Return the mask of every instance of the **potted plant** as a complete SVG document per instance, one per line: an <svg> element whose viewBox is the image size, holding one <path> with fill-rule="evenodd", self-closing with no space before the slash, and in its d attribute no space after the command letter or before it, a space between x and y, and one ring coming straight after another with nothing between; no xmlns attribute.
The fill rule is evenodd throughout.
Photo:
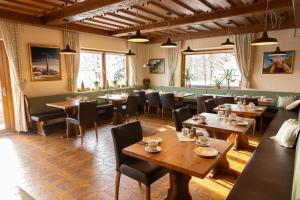
<svg viewBox="0 0 300 200"><path fill-rule="evenodd" d="M194 78L194 75L190 73L189 69L186 69L186 72L184 74L185 86L191 87L191 82Z"/></svg>
<svg viewBox="0 0 300 200"><path fill-rule="evenodd" d="M143 83L144 89L149 89L150 87L150 79L146 78L147 79L143 79Z"/></svg>
<svg viewBox="0 0 300 200"><path fill-rule="evenodd" d="M114 79L112 82L114 88L117 88L118 84L118 80Z"/></svg>
<svg viewBox="0 0 300 200"><path fill-rule="evenodd" d="M230 83L235 81L234 77L235 73L234 75L234 70L232 69L224 69L224 73L223 78L224 79L228 82L227 83L228 90L230 90Z"/></svg>
<svg viewBox="0 0 300 200"><path fill-rule="evenodd" d="M99 84L100 82L96 80L96 81L93 82L95 86L95 89L98 90L99 88Z"/></svg>
<svg viewBox="0 0 300 200"><path fill-rule="evenodd" d="M217 89L221 89L222 81L223 83L224 78L218 78L216 76L214 80L215 86Z"/></svg>
<svg viewBox="0 0 300 200"><path fill-rule="evenodd" d="M119 83L121 88L121 84L120 81L125 78L125 75L120 71L122 70L119 70L115 72L114 77L112 82L115 88L118 86Z"/></svg>

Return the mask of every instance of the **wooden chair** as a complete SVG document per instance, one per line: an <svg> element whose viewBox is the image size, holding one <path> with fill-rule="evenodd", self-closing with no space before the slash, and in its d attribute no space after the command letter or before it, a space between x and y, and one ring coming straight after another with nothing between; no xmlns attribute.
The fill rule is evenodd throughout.
<svg viewBox="0 0 300 200"><path fill-rule="evenodd" d="M216 103L215 99L208 99L210 100L206 100L204 103L205 107L204 105L205 109L205 112L210 113L216 113L212 110L216 107Z"/></svg>
<svg viewBox="0 0 300 200"><path fill-rule="evenodd" d="M142 130L140 122L136 120L136 122L127 123L113 128L111 130L113 140L116 162L116 168L115 191L115 198L118 200L119 194L119 190L121 174L123 174L139 182L139 183L143 183L146 187L146 200L151 200L150 186L151 184L168 173L166 169L160 166L153 163L142 160L125 155L122 153L122 149L126 147L136 143L142 140L143 138Z"/></svg>
<svg viewBox="0 0 300 200"><path fill-rule="evenodd" d="M138 97L135 95L132 95L128 96L127 100L127 104L123 106L122 107L123 112L125 112L126 116L126 121L129 122L129 117L130 115L134 115L136 116L136 120L140 120L138 118Z"/></svg>
<svg viewBox="0 0 300 200"><path fill-rule="evenodd" d="M197 99L197 114L200 114L206 111L205 110L204 102L209 99L213 99L213 96L209 95L200 95L202 96L198 96Z"/></svg>
<svg viewBox="0 0 300 200"><path fill-rule="evenodd" d="M137 90L135 90L134 93L137 96L138 100L138 104L139 112L141 113L145 113L146 111L146 96L145 91Z"/></svg>
<svg viewBox="0 0 300 200"><path fill-rule="evenodd" d="M157 108L157 113L159 116L160 108L160 96L158 92L152 92L147 95L148 99L148 115L150 112L150 108L153 107Z"/></svg>
<svg viewBox="0 0 300 200"><path fill-rule="evenodd" d="M173 118L175 122L175 127L177 132L178 131L180 132L183 127L182 124L182 122L192 117L192 115L189 108L187 107L181 107L183 108L179 108L173 111Z"/></svg>
<svg viewBox="0 0 300 200"><path fill-rule="evenodd" d="M161 95L162 107L162 118L164 114L164 112L166 109L171 110L173 111L175 108L175 98L174 93L166 93Z"/></svg>
<svg viewBox="0 0 300 200"><path fill-rule="evenodd" d="M87 102L80 102L78 108L78 112L76 117L70 117L66 118L66 123L69 123L74 124L79 126L79 129L81 137L81 146L83 143L83 139L85 135L85 127L91 124L94 124L94 127L96 135L96 139L98 142L98 138L97 119L97 101L89 101ZM69 132L67 129L67 133Z"/></svg>
<svg viewBox="0 0 300 200"><path fill-rule="evenodd" d="M234 104L234 97L230 97L216 96L216 104L217 106L225 104Z"/></svg>

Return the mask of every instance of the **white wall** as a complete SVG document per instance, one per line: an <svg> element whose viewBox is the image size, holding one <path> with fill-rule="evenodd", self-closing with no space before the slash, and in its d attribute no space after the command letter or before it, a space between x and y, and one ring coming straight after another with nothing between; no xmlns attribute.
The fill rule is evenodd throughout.
<svg viewBox="0 0 300 200"><path fill-rule="evenodd" d="M291 29L287 30L281 30L278 35L278 32L270 32L269 35L278 39L280 46L282 50L295 50L296 52L294 66L294 70L293 74L286 75L262 74L262 56L264 51L274 51L277 46L256 47L254 62L254 66L252 79L250 88L260 90L279 91L300 92L300 55L298 55L300 51L300 37L294 37L291 33L295 30ZM219 37L214 37L208 38L194 39L190 41L190 45L192 49L210 49L221 48L220 45L228 37L224 36ZM158 74L151 74L147 73L147 75L151 80L151 85L162 86L168 86L167 73L168 69L166 67L166 73L162 75ZM166 57L165 53L163 49L158 46L161 44L150 44L150 58L164 58ZM175 85L180 87L181 67L181 60L179 57L179 64L176 71L175 78ZM182 49L186 49L186 41L183 41Z"/></svg>

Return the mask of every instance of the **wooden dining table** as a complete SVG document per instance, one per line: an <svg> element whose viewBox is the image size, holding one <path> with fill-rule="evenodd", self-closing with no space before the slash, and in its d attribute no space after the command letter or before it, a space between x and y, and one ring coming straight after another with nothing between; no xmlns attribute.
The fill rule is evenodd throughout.
<svg viewBox="0 0 300 200"><path fill-rule="evenodd" d="M260 133L262 133L262 132L263 126L262 128L263 122L263 115L264 113L267 109L268 108L264 106L260 106L250 107L249 105L243 106L245 105L231 104L223 104L226 105L230 105L230 112L235 113L239 116L251 117L252 118L259 117L260 121ZM215 110L213 111L217 112L220 110L225 110L225 107L222 108L219 106L213 109ZM255 131L253 134L254 135Z"/></svg>
<svg viewBox="0 0 300 200"><path fill-rule="evenodd" d="M233 143L222 140L211 138L210 141L210 146L216 149L219 153L216 157L210 158L206 158L199 156L194 153L194 149L198 146L193 142L180 142L177 136L176 131L172 130L168 130L155 135L155 137L159 137L163 140L160 144L162 150L158 153L149 153L144 150L145 146L140 143L140 142L127 147L122 150L124 154L157 164L168 169L170 178L170 187L167 195L166 200L191 200L192 198L189 192L189 182L192 176L204 179L212 169L217 168L228 170L229 166L228 162L226 158L226 154L231 148Z"/></svg>
<svg viewBox="0 0 300 200"><path fill-rule="evenodd" d="M106 95L96 97L99 99L104 99L110 102L111 102L115 109L114 110L113 119L113 123L114 125L118 125L124 123L125 120L121 112L121 108L122 104L123 103L127 101L127 96L125 95L117 94L114 94L110 95Z"/></svg>
<svg viewBox="0 0 300 200"><path fill-rule="evenodd" d="M249 124L245 125L238 125L237 121L235 120L231 120L227 119L224 117L220 117L216 114L212 113L202 113L200 114L206 117L206 119L205 123L201 123L201 122L192 118L185 120L182 124L186 127L196 127L203 128L212 133L213 137L218 138L224 138L221 134L231 135L229 139L233 139L235 149L239 148L241 146L248 147L249 145L248 137L246 134L250 127L253 127L253 131L255 131L256 122L254 119L250 118L241 118Z"/></svg>
<svg viewBox="0 0 300 200"><path fill-rule="evenodd" d="M64 113L65 111L67 117L75 116L73 115L75 114L80 101L74 100L69 100L67 101L62 101L58 102L46 103L47 106L64 110ZM61 138L67 138L70 136L74 135L74 131L75 133L77 129L76 126L73 125L69 123L67 123L66 126L67 126L66 130L66 134Z"/></svg>

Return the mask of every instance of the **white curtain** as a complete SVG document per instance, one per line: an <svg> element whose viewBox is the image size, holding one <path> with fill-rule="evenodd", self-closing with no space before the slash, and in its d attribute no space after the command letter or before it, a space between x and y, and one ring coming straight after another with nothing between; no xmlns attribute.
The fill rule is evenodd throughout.
<svg viewBox="0 0 300 200"><path fill-rule="evenodd" d="M63 34L63 44L65 49L66 45L69 45L71 49L76 51L77 53L78 54L65 55L65 61L67 73L68 86L68 90L71 91L76 91L77 89L77 78L79 69L80 55L80 54L79 33L74 32L64 31Z"/></svg>
<svg viewBox="0 0 300 200"><path fill-rule="evenodd" d="M23 54L22 46L23 46L21 25L19 24L9 22L5 21L0 21L0 29L3 37L6 50L9 62L9 65L12 85L13 101L14 108L15 126L15 131L22 131L27 132L27 127L25 114L24 97L24 93L23 93L26 83L24 76Z"/></svg>
<svg viewBox="0 0 300 200"><path fill-rule="evenodd" d="M130 56L128 57L129 63L130 76L129 77L130 80L129 81L130 85L133 86L137 85L138 78L137 75L137 68L136 70L137 62L137 56L139 55L138 46L139 48L138 44L134 43L128 43L128 49L130 49L133 53L137 54L134 56Z"/></svg>
<svg viewBox="0 0 300 200"><path fill-rule="evenodd" d="M235 35L234 39L235 45L234 49L237 62L242 77L241 82L241 87L244 88L250 88L251 79L253 67L254 51L254 47L251 47L251 43L255 38L255 34L253 33L248 33L246 34L239 34Z"/></svg>
<svg viewBox="0 0 300 200"><path fill-rule="evenodd" d="M177 67L180 54L181 46L181 41L177 42L176 41L177 47L175 48L167 48L166 50L167 66L169 70L168 72L169 86L174 86L175 84L174 78L176 70Z"/></svg>

